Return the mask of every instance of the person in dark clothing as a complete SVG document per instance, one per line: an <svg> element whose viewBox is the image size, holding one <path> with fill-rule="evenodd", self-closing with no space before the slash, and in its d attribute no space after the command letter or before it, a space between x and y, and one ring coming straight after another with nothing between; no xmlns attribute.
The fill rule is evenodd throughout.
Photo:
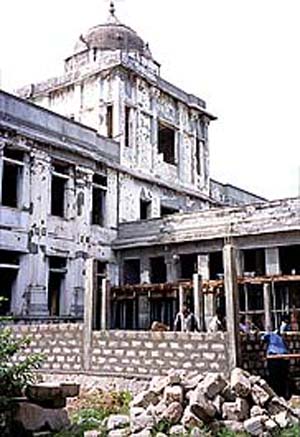
<svg viewBox="0 0 300 437"><path fill-rule="evenodd" d="M289 360L282 358L272 358L272 356L280 355L284 355L288 353L288 349L283 339L280 334L280 330L275 332L271 332L264 335L263 338L267 343L267 356L269 379L270 386L271 386L278 396L281 396L287 399L289 396L289 385L288 381L289 365Z"/></svg>

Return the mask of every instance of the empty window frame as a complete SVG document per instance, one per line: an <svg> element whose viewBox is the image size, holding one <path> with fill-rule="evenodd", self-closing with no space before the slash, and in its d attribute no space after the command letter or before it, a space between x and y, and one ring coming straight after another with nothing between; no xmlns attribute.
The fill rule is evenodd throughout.
<svg viewBox="0 0 300 437"><path fill-rule="evenodd" d="M209 263L210 279L222 279L224 275L223 260L223 256L222 251L218 251L220 252L213 252L209 254Z"/></svg>
<svg viewBox="0 0 300 437"><path fill-rule="evenodd" d="M105 204L107 188L107 177L96 173L93 177L92 194L92 224L98 225L103 227L105 223Z"/></svg>
<svg viewBox="0 0 300 437"><path fill-rule="evenodd" d="M158 153L161 153L163 156L163 160L167 163L174 165L175 163L175 131L174 129L163 124L159 122L158 127Z"/></svg>
<svg viewBox="0 0 300 437"><path fill-rule="evenodd" d="M107 134L108 138L113 138L113 106L112 104L108 104L106 110L106 118Z"/></svg>
<svg viewBox="0 0 300 437"><path fill-rule="evenodd" d="M23 169L24 165L24 152L14 149L5 148L4 151L3 161L2 186L2 197L1 202L3 206L7 206L12 208L16 208L20 207L21 196L22 182Z"/></svg>
<svg viewBox="0 0 300 437"><path fill-rule="evenodd" d="M165 283L167 282L167 274L166 265L164 257L153 257L155 258L150 258L150 280L152 284L156 284Z"/></svg>
<svg viewBox="0 0 300 437"><path fill-rule="evenodd" d="M123 265L123 284L126 285L130 285L139 284L140 282L140 259L125 259Z"/></svg>
<svg viewBox="0 0 300 437"><path fill-rule="evenodd" d="M56 162L53 166L51 180L51 215L59 217L65 217L65 208L66 186L69 179L69 169L67 165L61 164L56 164Z"/></svg>
<svg viewBox="0 0 300 437"><path fill-rule="evenodd" d="M189 280L193 279L193 274L198 272L197 271L197 261L198 259L197 254L182 254L184 255L180 255L180 262L181 274L180 278L183 279L189 279Z"/></svg>
<svg viewBox="0 0 300 437"><path fill-rule="evenodd" d="M4 300L0 302L0 316L5 316L11 314L11 306L13 290L15 281L18 273L19 267L19 256L17 253L9 251L4 251L0 250L0 276L1 280L0 285L0 295Z"/></svg>
<svg viewBox="0 0 300 437"><path fill-rule="evenodd" d="M142 199L140 199L140 218L141 220L145 220L151 218L151 201Z"/></svg>
<svg viewBox="0 0 300 437"><path fill-rule="evenodd" d="M179 210L175 208L170 207L163 205L161 205L161 215L160 213L161 217L162 217L175 214L179 212Z"/></svg>
<svg viewBox="0 0 300 437"><path fill-rule="evenodd" d="M125 147L130 147L131 137L130 118L131 120L131 108L127 106L125 106Z"/></svg>
<svg viewBox="0 0 300 437"><path fill-rule="evenodd" d="M279 250L280 267L282 275L300 274L300 245L292 245L290 246L280 247Z"/></svg>
<svg viewBox="0 0 300 437"><path fill-rule="evenodd" d="M48 291L48 306L49 316L54 317L60 315L61 311L61 298L63 291L65 275L67 271L66 266L67 259L58 257L49 257L49 268Z"/></svg>
<svg viewBox="0 0 300 437"><path fill-rule="evenodd" d="M196 138L196 169L197 175L200 175L202 170L201 159L201 151L203 147L203 142L198 138Z"/></svg>
<svg viewBox="0 0 300 437"><path fill-rule="evenodd" d="M256 275L254 276L261 276L265 275L265 250L263 249L248 249L250 250L245 250L243 251L244 257L244 273L252 273Z"/></svg>

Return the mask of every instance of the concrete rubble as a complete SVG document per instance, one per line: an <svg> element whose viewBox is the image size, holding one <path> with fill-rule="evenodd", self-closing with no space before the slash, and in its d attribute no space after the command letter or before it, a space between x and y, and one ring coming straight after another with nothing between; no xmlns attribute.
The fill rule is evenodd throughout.
<svg viewBox="0 0 300 437"><path fill-rule="evenodd" d="M26 388L25 393L26 397L17 399L13 406L12 423L12 430L20 435L30 436L40 432L58 432L69 427L70 422L66 408L65 410L67 398L78 396L80 387L78 384L70 383L52 384L48 383L32 384Z"/></svg>
<svg viewBox="0 0 300 437"><path fill-rule="evenodd" d="M130 416L119 421L115 417L109 418L109 423L113 423L115 427L111 427L107 436L112 437L117 435L117 426L118 422L123 424L119 430L122 436L135 437L145 437L149 435L174 436L202 435L203 428L211 430L212 435L217 434L223 427L233 432L245 432L253 436L269 435L281 429L300 423L300 414L298 410L294 409L283 399L278 397L264 380L259 377L254 377L244 370L236 368L231 373L228 379L221 374L192 375L193 377L172 370L167 377L155 377L150 383L148 388L134 398L131 404Z"/></svg>

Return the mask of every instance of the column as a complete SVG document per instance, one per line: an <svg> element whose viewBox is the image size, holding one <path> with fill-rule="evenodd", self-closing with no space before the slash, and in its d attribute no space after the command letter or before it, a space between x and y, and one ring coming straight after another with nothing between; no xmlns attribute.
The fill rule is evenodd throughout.
<svg viewBox="0 0 300 437"><path fill-rule="evenodd" d="M179 282L178 296L179 300L179 311L182 315L183 311L183 308L185 303L184 298L184 289L183 284ZM183 331L183 325L181 322L181 331Z"/></svg>
<svg viewBox="0 0 300 437"><path fill-rule="evenodd" d="M271 307L271 284L269 283L264 283L263 286L264 305L265 325L265 330L267 331L271 331L272 329Z"/></svg>
<svg viewBox="0 0 300 437"><path fill-rule="evenodd" d="M2 202L2 187L3 169L3 163L4 147L4 143L0 142L0 205Z"/></svg>
<svg viewBox="0 0 300 437"><path fill-rule="evenodd" d="M169 254L165 256L165 260L167 273L167 281L168 283L172 283L177 281L179 277L179 270L180 266L179 262L179 258L177 254Z"/></svg>
<svg viewBox="0 0 300 437"><path fill-rule="evenodd" d="M33 246L34 251L36 247L37 252L29 254L30 260L30 284L28 288L28 314L35 316L49 316L48 305L48 292L47 294L48 286L48 259L38 246Z"/></svg>
<svg viewBox="0 0 300 437"><path fill-rule="evenodd" d="M204 310L205 322L205 326L208 326L212 318L215 314L216 308L216 302L215 295L212 293L206 293L204 296ZM209 269L209 254L200 254L197 258L198 269L198 273L201 277L202 281L208 281L210 276Z"/></svg>
<svg viewBox="0 0 300 437"><path fill-rule="evenodd" d="M109 282L107 278L103 278L102 280L101 289L101 321L100 323L102 332L103 331L107 331L105 330L109 329L110 323L110 308L109 301L110 291L110 287Z"/></svg>
<svg viewBox="0 0 300 437"><path fill-rule="evenodd" d="M278 247L273 247L269 248L266 248L265 251L266 274L267 275L277 275L281 274L280 266L279 249Z"/></svg>
<svg viewBox="0 0 300 437"><path fill-rule="evenodd" d="M224 278L226 302L226 319L227 329L228 347L229 369L230 370L240 365L240 357L241 351L240 344L239 321L239 297L237 279L237 252L235 247L230 244L226 244L223 249L224 274Z"/></svg>
<svg viewBox="0 0 300 437"><path fill-rule="evenodd" d="M90 370L91 357L92 335L93 311L93 259L91 258L86 259L84 277L85 282L84 303L84 314L83 337L83 362L84 370Z"/></svg>
<svg viewBox="0 0 300 437"><path fill-rule="evenodd" d="M205 325L204 308L204 299L202 287L202 283L201 276L197 273L193 275L193 281L194 303L194 313L195 315L199 321L199 328L202 333L205 329Z"/></svg>
<svg viewBox="0 0 300 437"><path fill-rule="evenodd" d="M140 282L143 284L149 284L151 283L150 278L150 259L146 256L142 256L140 260L140 273L141 271L140 278Z"/></svg>

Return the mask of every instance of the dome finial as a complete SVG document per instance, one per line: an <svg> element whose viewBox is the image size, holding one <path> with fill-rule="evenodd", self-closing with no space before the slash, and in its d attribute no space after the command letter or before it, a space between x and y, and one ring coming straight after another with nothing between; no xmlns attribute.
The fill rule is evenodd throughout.
<svg viewBox="0 0 300 437"><path fill-rule="evenodd" d="M115 14L115 5L113 0L111 0L110 3L110 7L109 11L112 17L113 16L114 18Z"/></svg>

